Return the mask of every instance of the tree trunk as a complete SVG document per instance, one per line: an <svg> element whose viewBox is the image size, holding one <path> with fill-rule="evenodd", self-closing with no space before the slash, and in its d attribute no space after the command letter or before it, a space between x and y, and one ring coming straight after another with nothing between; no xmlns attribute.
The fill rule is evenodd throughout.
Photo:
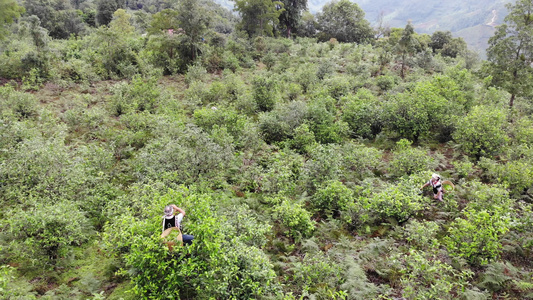
<svg viewBox="0 0 533 300"><path fill-rule="evenodd" d="M405 55L402 55L401 71L401 78L404 79L404 69L405 59Z"/></svg>
<svg viewBox="0 0 533 300"><path fill-rule="evenodd" d="M512 108L514 104L515 94L512 94L510 99L509 106L511 108Z"/></svg>

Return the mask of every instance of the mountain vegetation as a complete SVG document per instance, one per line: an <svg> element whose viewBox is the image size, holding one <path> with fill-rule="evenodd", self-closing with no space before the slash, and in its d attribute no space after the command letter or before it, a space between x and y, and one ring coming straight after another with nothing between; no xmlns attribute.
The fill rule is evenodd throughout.
<svg viewBox="0 0 533 300"><path fill-rule="evenodd" d="M27 0L22 3L0 0L0 213L0 299L533 299L533 110L531 61L531 0L520 0L508 6L510 13L491 39L486 62L481 60L450 32L416 33L414 23L406 22L399 27L371 26L360 5L344 0L328 3L320 13L312 15L303 1L235 0L236 15L209 0L151 1L97 1ZM191 246L161 239L163 209L172 203L185 210L182 233L195 235ZM435 172L441 176L445 192L443 201L435 200L432 189L422 189Z"/></svg>

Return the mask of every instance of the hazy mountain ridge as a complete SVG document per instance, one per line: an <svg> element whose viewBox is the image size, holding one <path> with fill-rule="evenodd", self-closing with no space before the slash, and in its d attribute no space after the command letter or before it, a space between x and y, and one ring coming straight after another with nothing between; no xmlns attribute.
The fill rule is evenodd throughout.
<svg viewBox="0 0 533 300"><path fill-rule="evenodd" d="M393 1L389 0L363 0L357 2L365 12L367 18L371 23L376 24L381 14L384 24L393 27L403 27L410 20L418 33L432 33L438 30L450 30L454 36L463 37L471 49L478 51L481 56L485 56L488 40L494 34L494 27L502 23L507 13L505 6L511 0L483 0L479 1L469 0L464 1L454 0L445 1L427 0Z"/></svg>

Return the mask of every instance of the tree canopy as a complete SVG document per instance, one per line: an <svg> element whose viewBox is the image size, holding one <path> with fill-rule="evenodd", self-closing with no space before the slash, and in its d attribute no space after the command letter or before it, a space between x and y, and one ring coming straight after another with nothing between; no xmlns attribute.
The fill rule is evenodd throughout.
<svg viewBox="0 0 533 300"><path fill-rule="evenodd" d="M509 9L509 13L504 20L506 22L498 27L493 37L489 38L489 46L487 50L487 56L486 71L491 77L493 85L501 87L510 93L511 97L509 101L509 106L513 108L515 96L529 96L533 90L533 70L530 65L533 61L533 53L531 50L533 47L533 2L529 0L519 0L514 3L510 3L505 6Z"/></svg>
<svg viewBox="0 0 533 300"><path fill-rule="evenodd" d="M317 19L321 34L320 38L323 40L327 40L333 38L340 42L350 42L361 43L368 42L373 36L373 31L369 23L365 18L365 13L357 4L347 0L341 0L339 1L333 1L327 4L322 8L322 12L317 14Z"/></svg>
<svg viewBox="0 0 533 300"><path fill-rule="evenodd" d="M21 14L25 12L25 8L18 5L16 0L0 0L0 40L4 38L6 31L5 26L12 23L15 19L19 18Z"/></svg>
<svg viewBox="0 0 533 300"><path fill-rule="evenodd" d="M279 22L280 15L284 10L282 1L262 0L235 0L235 11L239 12L242 19L237 27L247 33L249 37L258 36L272 36L274 33L274 28Z"/></svg>

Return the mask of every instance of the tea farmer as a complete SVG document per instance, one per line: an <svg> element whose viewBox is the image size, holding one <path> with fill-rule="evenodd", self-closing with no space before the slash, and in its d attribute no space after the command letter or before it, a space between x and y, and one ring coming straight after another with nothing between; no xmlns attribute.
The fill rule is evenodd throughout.
<svg viewBox="0 0 533 300"><path fill-rule="evenodd" d="M162 236L165 235L165 231L167 231L167 236L171 230L177 230L181 232L181 222L186 214L184 210L180 208L173 204L165 206L164 213L162 225L162 229L163 233ZM190 245L191 245L194 238L195 237L191 235L183 234L182 237L184 243Z"/></svg>
<svg viewBox="0 0 533 300"><path fill-rule="evenodd" d="M440 175L436 174L432 174L432 176L430 180L421 187L421 190L427 186L431 186L433 188L434 198L440 201L443 201L443 194L445 191L443 187Z"/></svg>

